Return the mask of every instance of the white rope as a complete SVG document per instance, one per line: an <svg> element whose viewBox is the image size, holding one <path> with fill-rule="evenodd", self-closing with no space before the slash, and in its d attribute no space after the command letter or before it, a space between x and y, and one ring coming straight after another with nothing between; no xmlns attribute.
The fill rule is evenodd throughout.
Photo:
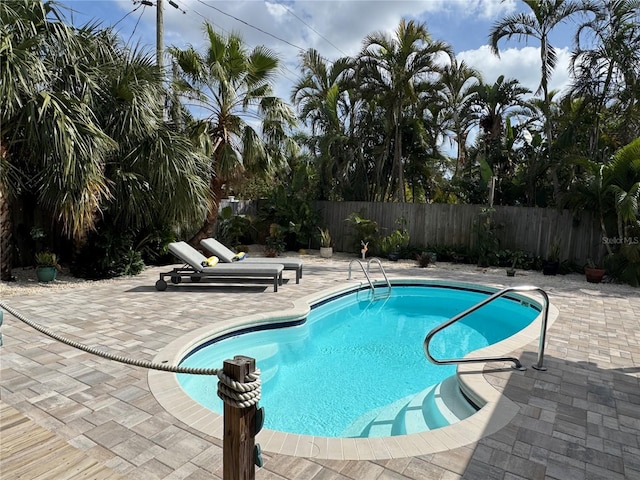
<svg viewBox="0 0 640 480"><path fill-rule="evenodd" d="M257 404L261 396L261 389L260 370L258 369L246 376L248 382L243 383L233 380L224 373L222 369L210 368L198 368L159 364L142 360L131 359L123 356L111 354L69 339L31 320L5 303L0 301L0 306L19 320L43 334L70 346L103 358L130 365L155 370L177 373L203 375L217 375L219 380L218 385L218 396L227 404L239 408L246 408Z"/></svg>
<svg viewBox="0 0 640 480"><path fill-rule="evenodd" d="M246 376L247 382L242 383L232 379L220 369L217 374L219 380L217 393L218 397L222 399L225 404L239 408L246 408L257 404L261 397L261 389L260 370L256 369L254 372Z"/></svg>
<svg viewBox="0 0 640 480"><path fill-rule="evenodd" d="M29 319L3 302L0 302L0 306L16 318L43 334L67 345L97 356L129 365L167 372L178 373L184 373L194 375L217 375L219 380L218 385L218 395L226 404L240 408L245 408L257 404L260 399L260 369L247 375L248 382L242 383L232 379L223 372L221 368L201 368L185 367L149 362L145 360L137 360L102 351L64 337L49 329Z"/></svg>

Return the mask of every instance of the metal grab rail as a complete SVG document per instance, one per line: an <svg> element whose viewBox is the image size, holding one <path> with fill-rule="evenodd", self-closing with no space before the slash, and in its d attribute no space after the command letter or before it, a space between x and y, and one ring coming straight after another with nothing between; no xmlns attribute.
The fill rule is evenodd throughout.
<svg viewBox="0 0 640 480"><path fill-rule="evenodd" d="M348 276L348 280L351 280L352 272L352 265L355 261L358 265L359 264L369 284L373 293L375 293L375 288L369 274L370 268L371 263L373 262L378 264L382 273L388 288L391 290L391 285L389 280L384 269L380 260L376 257L368 259L366 271L363 262L358 259L354 259L350 261L349 265Z"/></svg>
<svg viewBox="0 0 640 480"><path fill-rule="evenodd" d="M388 287L390 291L391 289L391 285L381 262L379 258L373 257L368 260L367 265L367 269L368 273L370 270L370 266L372 262L377 263L380 268L382 274Z"/></svg>
<svg viewBox="0 0 640 480"><path fill-rule="evenodd" d="M349 265L348 276L348 280L351 280L352 268L352 264L355 262L360 265L361 268L372 290L374 290L374 287L369 275L365 269L364 265L362 263L359 259L354 259L350 261Z"/></svg>
<svg viewBox="0 0 640 480"><path fill-rule="evenodd" d="M543 315L542 320L537 362L532 368L539 370L547 370L543 365L544 349L545 345L549 306L549 299L547 293L539 287L531 286L512 286L499 291L482 301L457 315L440 325L431 330L426 336L423 345L426 356L433 364L444 365L479 362L498 361L513 361L515 369L525 370L519 359L512 357L487 357L465 358L438 360L431 355L429 349L429 345L432 338L435 334L472 313L487 304L505 295L510 292L537 291L543 298Z"/></svg>

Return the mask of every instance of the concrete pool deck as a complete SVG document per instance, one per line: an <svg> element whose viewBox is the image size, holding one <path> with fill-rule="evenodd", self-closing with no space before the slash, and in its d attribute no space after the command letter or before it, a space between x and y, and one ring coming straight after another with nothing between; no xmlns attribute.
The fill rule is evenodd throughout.
<svg viewBox="0 0 640 480"><path fill-rule="evenodd" d="M341 460L283 455L262 440L264 467L256 472L257 479L501 479L538 478L563 479L640 479L640 290L623 285L588 284L581 275L546 277L537 272L522 272L510 279L503 270L441 264L420 270L413 261L383 262L389 277L414 277L450 280L498 286L529 284L544 288L560 314L548 333L545 362L549 370L518 372L501 363L486 365L481 376L517 407L514 416L495 432L490 429L490 421L502 413L498 407L486 422L485 435L478 438L470 430L467 438L458 439L467 444L427 455L407 444L398 446L404 453L388 460L371 460L371 452L362 452L361 460ZM34 427L45 430L113 473L113 478L150 479L222 478L222 442L217 438L185 424L165 410L150 390L147 370L92 356L45 337L5 312L1 352L0 391L2 403L32 420ZM295 300L346 281L350 257L339 254L328 260L312 255L302 257L306 264L300 285L287 273L288 282L275 294L269 285L170 285L166 292L157 292L153 285L164 267L149 268L141 276L94 283L81 283L61 289L38 286L34 289L0 291L1 300L33 320L77 341L136 359L153 360L168 344L196 330L245 316L292 310ZM1 437L2 449L0 472L17 463L39 465L40 456L11 455ZM536 362L537 341L512 351L527 367ZM55 473L41 478L78 478Z"/></svg>

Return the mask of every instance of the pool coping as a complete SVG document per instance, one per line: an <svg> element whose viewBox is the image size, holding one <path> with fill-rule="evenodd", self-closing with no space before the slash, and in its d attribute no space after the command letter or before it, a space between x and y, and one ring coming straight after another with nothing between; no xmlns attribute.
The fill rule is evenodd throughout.
<svg viewBox="0 0 640 480"><path fill-rule="evenodd" d="M334 438L303 435L264 429L255 438L265 452L320 459L343 460L384 460L436 453L470 444L503 428L515 417L520 407L491 384L483 373L486 363L458 364L457 375L465 393L481 406L480 410L469 418L445 427L420 433L389 437L363 438ZM369 287L367 282L351 281L344 285L330 288L295 300L293 308L280 313L270 312L236 318L194 330L171 342L156 355L153 362L169 365L176 365L195 347L210 340L243 327L257 326L277 322L292 321L308 315L310 306L337 295L359 288ZM187 395L178 382L176 374L150 370L148 376L149 390L166 411L182 422L199 431L222 440L223 436L223 417L203 406ZM539 339L541 313L529 326L509 338L474 352L468 356L503 356L515 351ZM391 284L426 284L434 286L448 286L496 292L498 288L480 284L422 278L392 278ZM509 296L526 298L531 304L541 305L535 296L520 292L515 292ZM558 317L558 309L550 303L547 330Z"/></svg>

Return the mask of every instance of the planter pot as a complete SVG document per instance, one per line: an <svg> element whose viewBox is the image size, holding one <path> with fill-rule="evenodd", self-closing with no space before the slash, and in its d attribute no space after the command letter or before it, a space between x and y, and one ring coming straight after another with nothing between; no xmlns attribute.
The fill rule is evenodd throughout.
<svg viewBox="0 0 640 480"><path fill-rule="evenodd" d="M323 258L331 258L333 253L333 248L331 247L320 247L320 256Z"/></svg>
<svg viewBox="0 0 640 480"><path fill-rule="evenodd" d="M592 283L600 283L605 273L605 269L593 268L585 268L585 273L587 282Z"/></svg>
<svg viewBox="0 0 640 480"><path fill-rule="evenodd" d="M57 268L52 266L47 266L43 267L36 267L36 275L39 282L50 282L56 279L57 273Z"/></svg>
<svg viewBox="0 0 640 480"><path fill-rule="evenodd" d="M388 259L392 261L398 261L400 257L400 253L398 252L392 252L388 254Z"/></svg>
<svg viewBox="0 0 640 480"><path fill-rule="evenodd" d="M560 263L558 262L553 262L545 261L543 264L543 275L557 275L557 274L559 270Z"/></svg>

